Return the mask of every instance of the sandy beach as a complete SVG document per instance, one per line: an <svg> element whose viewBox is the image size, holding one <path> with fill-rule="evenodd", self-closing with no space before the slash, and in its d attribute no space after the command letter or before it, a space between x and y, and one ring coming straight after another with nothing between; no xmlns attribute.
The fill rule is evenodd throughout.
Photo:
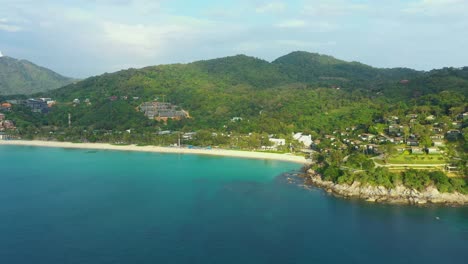
<svg viewBox="0 0 468 264"><path fill-rule="evenodd" d="M5 145L27 146L40 147L66 148L81 149L106 150L146 152L164 153L183 154L209 155L214 156L220 156L240 158L256 159L271 160L275 160L291 162L302 164L307 164L307 160L303 157L290 154L282 154L259 152L243 151L219 149L195 149L172 147L146 146L128 145L115 145L104 143L77 143L65 142L43 141L39 141L35 140L31 141L23 140L0 140L0 146Z"/></svg>

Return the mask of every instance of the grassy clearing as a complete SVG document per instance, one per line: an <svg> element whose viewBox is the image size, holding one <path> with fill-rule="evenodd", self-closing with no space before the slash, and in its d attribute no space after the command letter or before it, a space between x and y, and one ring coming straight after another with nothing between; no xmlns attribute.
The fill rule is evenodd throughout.
<svg viewBox="0 0 468 264"><path fill-rule="evenodd" d="M425 154L417 155L412 155L404 153L399 155L395 156L389 158L387 164L412 164L416 165L433 164L445 164L446 162L445 158L441 155L429 155Z"/></svg>

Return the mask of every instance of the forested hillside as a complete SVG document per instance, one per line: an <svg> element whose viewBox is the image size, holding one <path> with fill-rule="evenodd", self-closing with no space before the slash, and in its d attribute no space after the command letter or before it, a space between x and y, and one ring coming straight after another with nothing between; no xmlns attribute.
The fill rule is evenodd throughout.
<svg viewBox="0 0 468 264"><path fill-rule="evenodd" d="M354 62L345 62L329 56L303 52L294 52L270 63L263 60L242 55L192 63L155 66L138 69L130 69L94 77L39 95L54 98L58 102L46 117L32 125L45 124L58 127L66 127L68 123L68 113L72 113L73 126L92 129L167 129L188 131L203 129L210 129L222 131L284 133L295 131L311 131L315 133L326 133L358 124L368 126L377 118L391 113L408 111L414 107L423 105L434 106L434 101L445 101L443 105L431 111L438 115L449 114L450 108L464 104L468 89L468 68L435 70L430 72L420 72L408 69L381 69ZM175 122L161 123L148 119L136 110L139 104L157 99L175 104L190 112L191 118ZM71 103L74 99L89 100L89 104L76 105ZM242 122L231 122L232 117L242 117ZM119 98L115 102L110 97Z"/></svg>
<svg viewBox="0 0 468 264"><path fill-rule="evenodd" d="M69 84L74 80L60 75L48 69L36 65L26 60L19 60L9 57L4 56L0 58L0 95L19 94L31 94L39 92L47 91L59 88L65 85Z"/></svg>

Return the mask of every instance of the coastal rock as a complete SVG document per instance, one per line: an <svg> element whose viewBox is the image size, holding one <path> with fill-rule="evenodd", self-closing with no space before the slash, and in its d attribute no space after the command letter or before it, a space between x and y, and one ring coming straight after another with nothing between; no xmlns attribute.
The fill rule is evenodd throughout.
<svg viewBox="0 0 468 264"><path fill-rule="evenodd" d="M383 186L375 186L363 185L359 182L355 182L351 185L347 184L336 184L330 181L326 181L321 178L322 177L309 169L306 179L306 183L311 184L320 188L324 189L328 192L342 197L359 198L371 202L378 202L394 204L405 204L422 205L430 203L433 204L445 204L468 205L468 196L460 193L440 193L434 186L430 186L421 192L417 190L408 188L402 185L396 186L395 188L389 189Z"/></svg>

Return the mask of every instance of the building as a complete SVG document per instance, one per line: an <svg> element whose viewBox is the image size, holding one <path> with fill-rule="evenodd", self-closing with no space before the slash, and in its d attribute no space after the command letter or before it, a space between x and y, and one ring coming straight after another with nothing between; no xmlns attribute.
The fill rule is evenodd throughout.
<svg viewBox="0 0 468 264"><path fill-rule="evenodd" d="M437 147L441 147L445 146L445 142L442 140L434 140L433 142L433 146Z"/></svg>
<svg viewBox="0 0 468 264"><path fill-rule="evenodd" d="M11 103L5 102L6 103L2 103L0 107L0 110L5 111L10 111L12 107L12 104Z"/></svg>
<svg viewBox="0 0 468 264"><path fill-rule="evenodd" d="M10 120L3 120L5 121L0 121L0 129L3 130L9 130L14 129L16 128L14 122Z"/></svg>
<svg viewBox="0 0 468 264"><path fill-rule="evenodd" d="M446 135L446 138L451 141L456 140L461 136L461 134L460 130L449 130Z"/></svg>
<svg viewBox="0 0 468 264"><path fill-rule="evenodd" d="M411 147L411 154L415 154L417 155L424 154L424 152L422 148L416 147Z"/></svg>
<svg viewBox="0 0 468 264"><path fill-rule="evenodd" d="M446 137L445 136L441 134L438 134L430 136L431 139L434 140L442 140Z"/></svg>
<svg viewBox="0 0 468 264"><path fill-rule="evenodd" d="M390 125L388 128L388 130L389 134L400 135L403 131L404 130L403 126L395 125Z"/></svg>
<svg viewBox="0 0 468 264"><path fill-rule="evenodd" d="M186 132L188 133L184 133L182 137L185 140L191 140L195 137L197 133L195 132Z"/></svg>
<svg viewBox="0 0 468 264"><path fill-rule="evenodd" d="M427 153L430 154L439 154L441 153L439 149L435 147L429 147L431 148L427 148Z"/></svg>
<svg viewBox="0 0 468 264"><path fill-rule="evenodd" d="M0 121L6 120L5 119L5 115L1 113L0 114Z"/></svg>
<svg viewBox="0 0 468 264"><path fill-rule="evenodd" d="M49 111L49 109L47 103L39 99L28 99L27 101L26 99L25 105L30 108L32 112L41 113L48 113Z"/></svg>
<svg viewBox="0 0 468 264"><path fill-rule="evenodd" d="M284 139L269 138L269 141L273 143L274 147L285 146L286 144L286 140Z"/></svg>
<svg viewBox="0 0 468 264"><path fill-rule="evenodd" d="M303 144L305 147L310 148L313 142L312 137L311 135L304 135L301 133L297 133L293 135L293 138Z"/></svg>
<svg viewBox="0 0 468 264"><path fill-rule="evenodd" d="M410 146L415 147L419 146L419 141L415 139L408 139L407 141L407 145Z"/></svg>
<svg viewBox="0 0 468 264"><path fill-rule="evenodd" d="M155 101L153 102L146 102L142 103L139 107L139 111L144 113L144 115L148 117L148 119L156 120L161 121L161 120L166 122L168 119L179 120L186 118L189 118L189 113L183 109L179 109L178 105L173 105L170 103L165 103Z"/></svg>

